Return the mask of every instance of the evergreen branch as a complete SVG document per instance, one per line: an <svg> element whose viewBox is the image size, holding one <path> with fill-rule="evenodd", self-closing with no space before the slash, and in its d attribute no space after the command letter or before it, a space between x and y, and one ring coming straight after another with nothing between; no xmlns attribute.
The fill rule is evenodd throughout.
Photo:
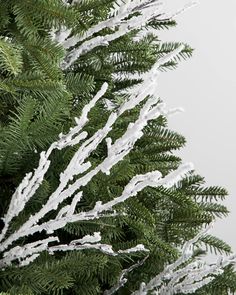
<svg viewBox="0 0 236 295"><path fill-rule="evenodd" d="M11 75L15 76L21 72L22 68L22 63L23 65L21 50L14 45L10 42L1 38L0 39L0 63L1 71Z"/></svg>
<svg viewBox="0 0 236 295"><path fill-rule="evenodd" d="M209 247L212 254L214 250L214 252L216 255L218 251L221 255L224 251L224 253L228 254L232 253L232 250L230 246L226 243L220 239L214 236L210 235L207 235L203 237L199 240L200 245L204 244L207 251Z"/></svg>

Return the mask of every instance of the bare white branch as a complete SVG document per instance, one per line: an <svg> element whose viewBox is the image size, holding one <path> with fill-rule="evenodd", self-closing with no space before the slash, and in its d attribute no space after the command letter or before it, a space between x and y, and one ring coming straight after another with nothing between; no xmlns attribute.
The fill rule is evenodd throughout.
<svg viewBox="0 0 236 295"><path fill-rule="evenodd" d="M18 238L42 230L42 226L37 225L39 220L52 210L56 210L59 204L74 194L81 186L85 186L99 171L109 174L111 168L125 157L133 147L135 143L142 135L143 128L147 125L148 121L166 113L161 104L158 104L156 89L156 81L160 65L172 59L182 50L183 46L182 46L159 60L145 76L142 83L135 89L129 100L122 105L116 112L112 112L103 128L99 130L90 138L84 142L75 154L65 170L60 177L60 184L56 190L50 197L47 202L39 212L29 218L29 220L15 233L14 233L0 245L0 250L2 251ZM80 119L76 118L77 125L69 131L66 135L60 134L60 139L52 144L47 152L42 152L40 156L40 165L35 171L34 176L29 180L29 176L22 182L13 197L8 211L5 217L5 225L0 238L3 239L9 226L9 224L13 217L18 215L25 205L42 182L43 178L49 167L50 163L48 159L51 153L55 149L60 149L77 144L87 137L87 133L82 130L88 119L88 113L100 97L105 93L108 86L105 82L102 88L89 104L84 107ZM84 162L88 157L107 136L116 121L124 112L133 108L146 98L147 96L151 96L141 110L139 118L134 123L130 123L128 128L121 138L117 139L112 145L110 138L107 139L108 145L108 156L96 167L77 180L66 189L69 180L73 180L74 175L86 172L90 167L90 162ZM59 215L64 215L65 212L61 211ZM74 208L76 200L70 208ZM46 228L50 234L50 226Z"/></svg>
<svg viewBox="0 0 236 295"><path fill-rule="evenodd" d="M98 243L84 243L82 244L77 241L79 240L76 241L72 241L68 246L67 244L48 247L48 250L49 254L53 254L58 251L76 251L88 249L95 249L100 251L105 254L113 256L116 256L120 254L126 254L143 251L146 252L150 252L141 244L129 249L123 250L118 250L120 251L116 252L113 250L111 245Z"/></svg>
<svg viewBox="0 0 236 295"><path fill-rule="evenodd" d="M75 118L77 125L73 128L71 128L67 135L60 134L60 138L57 142L52 143L47 152L41 152L40 156L39 165L32 174L32 172L28 173L18 187L13 195L7 212L3 219L5 225L0 235L0 241L2 241L9 227L9 225L13 218L17 216L24 208L26 204L35 193L39 187L41 185L45 175L49 168L50 164L49 157L54 149L62 149L70 145L71 146L78 144L79 142L87 137L87 132L81 132L82 129L88 121L88 114L92 107L93 108L97 101L103 96L107 89L108 85L107 83L104 83L101 89L87 105L83 108L82 113L79 119ZM61 175L61 182L57 190L57 193L63 190L66 185L75 172L71 166L77 164L72 161L76 161L76 154L70 164L69 168L65 170L63 175ZM81 173L90 167L89 162L81 167L82 168L80 172ZM69 169L73 171L69 174L68 172Z"/></svg>
<svg viewBox="0 0 236 295"><path fill-rule="evenodd" d="M124 286L128 280L127 280L126 276L135 269L139 267L144 264L144 263L147 259L149 256L148 254L143 260L139 261L138 262L127 269L124 269L121 274L116 285L114 285L111 289L104 291L103 295L111 295L113 294Z"/></svg>
<svg viewBox="0 0 236 295"><path fill-rule="evenodd" d="M41 252L47 250L48 248L48 244L54 242L59 242L59 241L58 237L50 237L43 240L41 240L31 243L26 244L23 246L16 246L11 249L3 254L3 259L0 260L0 267L3 268L12 264L12 261L17 260L19 261L19 266L24 266L28 264L37 258Z"/></svg>
<svg viewBox="0 0 236 295"><path fill-rule="evenodd" d="M113 13L113 16L107 19L88 29L82 36L76 35L72 36L62 43L63 47L67 49L74 46L79 42L81 42L91 37L96 33L97 33L106 28L110 28L112 29L116 27L117 26L121 26L123 20L128 17L131 13L139 11L143 14L148 15L149 13L149 19L153 16L150 14L151 8L154 10L158 8L160 5L159 1L153 1L152 6L146 4L151 1L142 1L142 8L141 12L139 8L141 4L141 1L134 1L126 0L120 5L116 11L113 11L109 14L112 15ZM147 21L146 19L145 22Z"/></svg>
<svg viewBox="0 0 236 295"><path fill-rule="evenodd" d="M208 231L212 228L212 224L192 239L190 241L186 242L182 249L182 255L173 264L167 265L163 271L155 277L146 284L142 283L139 289L131 294L136 295L147 295L150 290L155 294L162 295L172 295L181 293L186 294L194 293L200 288L210 283L218 275L223 273L225 267L236 262L236 255L232 255L225 258L220 259L214 264L208 264L201 259L193 260L194 248L194 243L198 242L199 239L207 234Z"/></svg>
<svg viewBox="0 0 236 295"><path fill-rule="evenodd" d="M111 42L123 36L132 30L140 29L147 24L150 20L161 16L159 8L160 4L158 0L152 1L143 1L143 4L139 1L127 1L118 11L117 15L110 18L89 29L83 36L73 36L67 39L62 45L67 49L74 46L79 42L84 41L81 45L68 52L68 53L61 65L61 69L66 69L72 65L81 55L86 53L99 46L107 46ZM114 32L103 36L92 37L94 34L100 31L105 28L109 28L114 30ZM137 11L141 14L133 16L129 19L123 20L132 13ZM90 36L91 38L86 41Z"/></svg>

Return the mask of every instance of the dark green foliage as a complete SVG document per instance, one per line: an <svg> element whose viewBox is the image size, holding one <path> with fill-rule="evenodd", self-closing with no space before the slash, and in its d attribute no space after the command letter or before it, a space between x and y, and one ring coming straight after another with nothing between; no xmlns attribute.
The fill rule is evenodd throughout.
<svg viewBox="0 0 236 295"><path fill-rule="evenodd" d="M13 0L8 6L9 10L9 14L13 13L15 22L18 29L25 37L32 39L36 39L43 34L52 28L59 28L64 25L72 26L72 25L80 15L77 10L76 10L71 7L67 7L63 5L62 1L54 0L43 0L39 2L35 0L27 0L23 2L19 0Z"/></svg>
<svg viewBox="0 0 236 295"><path fill-rule="evenodd" d="M208 249L212 252L214 251L216 255L219 251L219 253L224 253L229 254L231 251L231 247L223 241L220 239L210 235L206 235L205 237L201 238L201 241L205 244L206 248L206 252Z"/></svg>
<svg viewBox="0 0 236 295"><path fill-rule="evenodd" d="M4 216L12 194L26 173L36 168L40 152L47 149L60 133L68 130L74 123L74 117L79 115L82 108L96 92L104 81L109 82L109 88L105 97L119 105L127 97L125 93L128 88L141 82L141 78L132 78L132 74L141 74L150 69L156 60L176 49L181 43L161 43L152 33L137 42L133 40L136 32L132 32L114 41L107 47L97 48L81 56L71 68L63 73L59 67L64 55L63 49L49 39L52 28L56 30L65 25L72 28L72 33L81 33L99 21L105 19L110 8L115 2L111 0L86 0L72 8L64 6L60 0L13 0L0 2L0 97L0 215ZM128 282L119 294L129 294L139 286L140 282L148 280L162 270L164 265L175 260L178 256L177 247L195 235L204 225L209 223L217 217L224 217L229 211L217 201L224 199L227 193L222 187L204 187L204 178L193 173L171 189L160 187L156 189L148 188L124 204L116 206L117 212L127 213L113 218L109 217L70 224L56 233L62 243L68 243L72 240L100 231L102 235L102 242L113 245L114 250L124 249L143 243L151 251L144 264L129 274ZM116 283L122 270L143 259L148 254L142 253L112 257L93 250L67 253L58 253L54 256L44 253L30 265L22 268L10 267L0 272L0 290L5 291L12 295L57 295L91 295L100 294ZM181 159L172 153L185 145L185 137L168 129L166 118L160 117L145 128L143 137L139 140L130 154L121 162L113 168L109 176L99 173L83 190L84 197L76 209L79 212L91 209L98 200L105 202L120 195L124 187L133 176L158 169L164 176L181 164ZM19 227L30 215L39 210L57 186L60 172L64 170L78 146L64 151L56 151L51 156L52 164L44 182L18 218L14 219L8 233L9 234ZM199 290L196 294L203 295L225 295L227 290L235 291L235 274L231 268L227 268L224 274L203 290ZM85 130L91 134L103 126L109 114L102 99L90 114L90 121ZM230 246L213 236L206 236L196 245L199 251L209 250L218 253L230 253ZM126 113L119 119L110 135L114 140L123 134L128 124L137 118L138 108ZM193 49L186 45L174 61L162 65L161 70L174 69L180 60L190 57ZM103 142L90 158L92 165L100 163L107 153L107 146ZM153 21L147 25L157 29L170 28L176 24L173 20ZM19 242L24 243L33 239L31 236ZM42 233L34 237L38 239L46 236Z"/></svg>
<svg viewBox="0 0 236 295"><path fill-rule="evenodd" d="M176 21L172 19L165 19L161 20L153 20L148 23L148 26L154 27L153 28L158 30L159 29L168 29L177 25Z"/></svg>

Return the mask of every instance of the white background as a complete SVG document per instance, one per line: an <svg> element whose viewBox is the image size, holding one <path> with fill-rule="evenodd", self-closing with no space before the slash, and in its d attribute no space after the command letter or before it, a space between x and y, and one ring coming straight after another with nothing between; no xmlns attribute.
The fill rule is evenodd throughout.
<svg viewBox="0 0 236 295"><path fill-rule="evenodd" d="M236 120L236 0L223 1L217 0L203 0L198 5L177 17L178 27L160 32L160 39L167 41L182 41L187 43L195 49L193 58L181 63L177 70L161 74L159 80L160 97L167 103L168 107L182 106L186 111L169 119L169 127L183 134L187 140L187 146L180 152L184 161L193 162L198 173L204 176L208 185L221 185L227 188L230 194L225 203L231 212L229 217L217 222L212 233L230 243L234 251L236 251L236 237L235 233L236 219L236 138L235 130ZM187 1L177 0L164 0L165 9L173 12L182 7Z"/></svg>

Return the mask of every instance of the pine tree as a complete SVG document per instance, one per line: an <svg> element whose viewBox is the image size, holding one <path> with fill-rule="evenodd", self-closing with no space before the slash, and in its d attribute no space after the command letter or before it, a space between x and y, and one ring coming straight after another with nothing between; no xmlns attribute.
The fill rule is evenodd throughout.
<svg viewBox="0 0 236 295"><path fill-rule="evenodd" d="M89 120L84 129L90 136L105 125L110 113L119 109L142 82L157 60L159 71L175 68L180 60L191 56L192 50L188 45L177 43L160 43L157 30L174 26L176 21L165 19L158 9L153 16L151 13L159 1L116 1L107 0L95 1L65 1L53 0L35 1L31 0L23 1L13 0L9 3L1 2L0 44L1 80L1 130L0 151L1 217L7 212L12 195L26 174L37 167L40 153L48 149L51 143L57 140L59 132L66 135L74 124L74 117L79 117L83 108L99 90L104 82L108 82L108 89L89 114ZM215 218L227 215L228 209L216 202L228 195L224 188L216 187L203 187L204 179L190 170L186 175L172 186L148 187L139 192L138 196L116 206L117 216L107 216L97 219L68 223L54 232L62 245L85 237L100 240L94 233L101 233L102 245L112 245L115 254L118 250L132 249L141 243L151 252L138 251L109 256L105 248L79 251L57 252L52 255L45 251L31 263L26 259L14 260L0 274L1 290L10 294L100 294L114 286L124 270L137 266L127 273L128 280L117 294L129 294L138 289L141 282L147 282L164 268L165 264L175 261L179 254L178 247L198 233L204 225L212 222ZM186 144L184 137L168 129L166 116L164 112L143 128L143 136L137 140L134 147L125 158L112 168L109 175L100 172L82 189L83 197L76 208L76 213L90 211L98 201L106 203L121 195L124 188L135 176L157 170L165 177L181 166L181 160L172 153ZM51 153L50 157L51 165L41 185L20 213L12 218L5 239L9 238L16 231L33 215L40 210L58 186L61 173L81 146L77 144ZM196 294L223 294L236 291L235 274L232 267L226 267L224 273L209 284L196 292ZM145 99L133 109L129 109L118 119L109 135L113 142L124 134L128 124L137 120L141 109L147 101L148 92ZM195 243L198 249L194 255L198 256L208 249L227 254L232 251L227 244L213 236L207 235ZM107 145L103 140L96 150L88 157L93 169L107 157ZM37 232L32 236L24 236L12 245L20 246L47 238L44 232ZM46 222L56 217L59 211L51 211L40 222ZM71 200L66 200L58 206L60 210L69 205ZM73 179L80 179L80 174Z"/></svg>

